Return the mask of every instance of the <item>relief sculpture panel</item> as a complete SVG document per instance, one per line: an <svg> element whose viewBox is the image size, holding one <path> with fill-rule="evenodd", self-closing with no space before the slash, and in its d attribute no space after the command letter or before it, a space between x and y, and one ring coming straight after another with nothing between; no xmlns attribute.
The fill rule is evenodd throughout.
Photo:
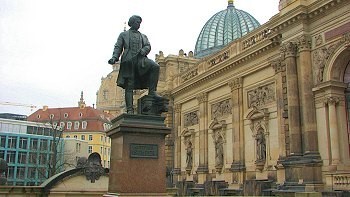
<svg viewBox="0 0 350 197"><path fill-rule="evenodd" d="M264 106L264 105L275 101L276 100L275 93L275 85L274 83L270 83L272 84L265 85L249 91L247 92L248 104L248 108Z"/></svg>
<svg viewBox="0 0 350 197"><path fill-rule="evenodd" d="M211 119L223 117L225 117L232 114L232 101L231 99L227 99L225 100L211 105Z"/></svg>
<svg viewBox="0 0 350 197"><path fill-rule="evenodd" d="M199 123L198 112L199 111L193 111L195 112L190 112L185 114L184 117L184 127L192 126L195 125Z"/></svg>

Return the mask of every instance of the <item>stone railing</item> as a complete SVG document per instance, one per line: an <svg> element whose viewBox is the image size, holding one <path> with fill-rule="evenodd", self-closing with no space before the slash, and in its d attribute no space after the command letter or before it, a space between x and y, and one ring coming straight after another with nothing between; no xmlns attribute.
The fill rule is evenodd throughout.
<svg viewBox="0 0 350 197"><path fill-rule="evenodd" d="M194 67L190 69L189 70L182 74L181 75L182 82L184 82L198 75L198 68L196 67Z"/></svg>
<svg viewBox="0 0 350 197"><path fill-rule="evenodd" d="M235 56L256 45L257 44L262 42L268 39L272 38L273 32L267 25L263 25L265 26L261 26L253 32L239 39L225 49L213 56L204 59L203 63L196 64L192 67L185 71L176 75L173 79L173 83L174 87L176 87L189 80L205 72Z"/></svg>
<svg viewBox="0 0 350 197"><path fill-rule="evenodd" d="M328 187L332 190L346 190L350 191L350 173L332 173L325 176L329 178L327 182Z"/></svg>
<svg viewBox="0 0 350 197"><path fill-rule="evenodd" d="M245 50L266 39L267 39L272 32L272 30L267 28L268 29L263 29L263 30L246 39L242 41L242 50Z"/></svg>

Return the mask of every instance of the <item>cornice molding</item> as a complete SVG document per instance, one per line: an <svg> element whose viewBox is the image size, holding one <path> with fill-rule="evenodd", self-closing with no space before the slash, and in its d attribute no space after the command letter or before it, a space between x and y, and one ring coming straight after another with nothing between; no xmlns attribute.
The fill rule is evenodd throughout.
<svg viewBox="0 0 350 197"><path fill-rule="evenodd" d="M201 84L206 82L220 75L228 72L240 65L254 60L254 58L276 47L280 46L281 35L273 34L270 38L265 40L257 45L243 52L238 54L232 58L233 62L229 64L226 63L230 60L224 60L226 61L211 67L210 69L202 73L198 74L198 73L194 76L186 81L186 82L181 84L173 89L172 92L173 95L177 95L183 92L201 85ZM195 68L191 68L189 72L193 72L193 70L198 70L197 66L196 64ZM180 75L181 78L181 74Z"/></svg>

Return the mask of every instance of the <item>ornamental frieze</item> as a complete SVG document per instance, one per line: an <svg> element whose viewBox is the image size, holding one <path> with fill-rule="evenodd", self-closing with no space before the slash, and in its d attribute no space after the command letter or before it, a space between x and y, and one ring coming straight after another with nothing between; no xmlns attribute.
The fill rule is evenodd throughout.
<svg viewBox="0 0 350 197"><path fill-rule="evenodd" d="M190 112L185 114L184 117L184 127L186 127L196 125L199 123L198 112L199 111L193 111L195 112Z"/></svg>
<svg viewBox="0 0 350 197"><path fill-rule="evenodd" d="M222 101L211 105L211 119L219 118L221 117L225 117L232 114L232 101L231 99L227 99L227 100Z"/></svg>
<svg viewBox="0 0 350 197"><path fill-rule="evenodd" d="M273 83L267 85L259 87L255 89L251 90L247 92L248 104L248 108L264 106L264 105L275 101L276 100L275 95L275 84Z"/></svg>
<svg viewBox="0 0 350 197"><path fill-rule="evenodd" d="M196 68L194 69L189 71L183 74L182 73L182 77L181 75L183 81L186 81L198 75L198 69Z"/></svg>
<svg viewBox="0 0 350 197"><path fill-rule="evenodd" d="M224 61L229 58L229 51L225 51L225 52L215 57L208 62L209 66L210 67L214 66Z"/></svg>

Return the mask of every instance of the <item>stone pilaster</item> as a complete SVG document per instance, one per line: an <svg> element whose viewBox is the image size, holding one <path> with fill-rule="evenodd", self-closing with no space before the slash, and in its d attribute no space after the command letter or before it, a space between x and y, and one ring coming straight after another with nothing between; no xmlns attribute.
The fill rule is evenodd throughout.
<svg viewBox="0 0 350 197"><path fill-rule="evenodd" d="M285 129L285 120L283 117L284 111L285 113L284 106L285 106L283 94L286 89L284 90L283 84L286 79L286 78L283 74L284 71L285 73L285 66L282 62L280 58L277 59L272 61L271 60L271 65L274 69L275 71L276 91L277 111L278 123L278 137L280 146L279 151L279 157L281 158L285 158L286 156L286 145L285 147L286 141L286 131L289 131Z"/></svg>
<svg viewBox="0 0 350 197"><path fill-rule="evenodd" d="M285 58L286 71L287 89L288 111L288 117L290 137L290 156L301 156L302 154L301 132L300 123L300 113L298 81L297 69L296 60L296 46L293 42L288 42L281 47L284 52Z"/></svg>
<svg viewBox="0 0 350 197"><path fill-rule="evenodd" d="M331 165L335 165L339 164L340 159L339 146L339 133L338 128L336 106L339 102L339 98L337 97L327 97L325 102L328 106L328 110L329 128L330 137L331 155Z"/></svg>
<svg viewBox="0 0 350 197"><path fill-rule="evenodd" d="M174 110L175 112L174 126L174 130L175 136L174 135L175 141L175 149L174 168L174 174L179 175L181 174L181 104L175 104ZM178 181L180 181L180 176L178 176Z"/></svg>
<svg viewBox="0 0 350 197"><path fill-rule="evenodd" d="M302 129L304 156L319 157L317 135L316 112L313 90L312 92L313 84L313 74L312 70L311 53L311 40L309 36L304 35L298 38L299 60L298 68L299 74L299 94L301 103L300 108L300 112Z"/></svg>
<svg viewBox="0 0 350 197"><path fill-rule="evenodd" d="M197 95L196 97L198 101L199 107L199 165L196 172L198 173L198 183L200 184L204 183L205 180L206 182L206 176L203 174L207 174L209 172L208 167L208 100L207 93L205 92Z"/></svg>
<svg viewBox="0 0 350 197"><path fill-rule="evenodd" d="M233 145L233 162L231 166L231 171L235 172L236 171L243 171L245 170L244 161L244 147L243 134L244 136L243 129L243 108L242 110L243 104L243 78L239 77L241 78L236 78L231 81L228 82L229 87L231 88L232 108L232 129L233 133L232 137L233 137L232 141Z"/></svg>

